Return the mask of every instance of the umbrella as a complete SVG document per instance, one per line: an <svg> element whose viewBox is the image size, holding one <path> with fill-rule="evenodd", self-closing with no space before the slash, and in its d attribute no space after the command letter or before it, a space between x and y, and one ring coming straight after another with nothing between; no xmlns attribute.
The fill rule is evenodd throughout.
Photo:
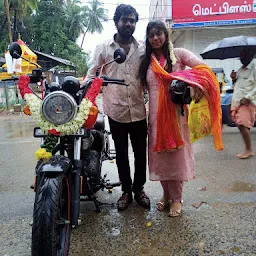
<svg viewBox="0 0 256 256"><path fill-rule="evenodd" d="M240 51L245 48L248 48L252 50L256 55L256 37L238 36L234 36L236 37L231 37L225 38L222 40L214 42L204 49L204 51L199 55L201 55L203 59L219 59L223 60L223 59L240 57Z"/></svg>

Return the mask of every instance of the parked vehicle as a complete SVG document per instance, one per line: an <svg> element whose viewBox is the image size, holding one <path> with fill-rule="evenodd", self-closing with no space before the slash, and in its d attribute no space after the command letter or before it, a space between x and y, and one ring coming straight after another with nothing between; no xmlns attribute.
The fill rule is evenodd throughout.
<svg viewBox="0 0 256 256"><path fill-rule="evenodd" d="M233 92L232 83L228 83L227 85L222 88L224 89L223 92L221 94L221 100L222 118L222 122L223 124L227 124L228 126L235 127L236 125L232 120L230 113L231 109L232 94Z"/></svg>
<svg viewBox="0 0 256 256"><path fill-rule="evenodd" d="M220 87L220 91L221 93L223 89L226 85L227 84L230 82L226 76L226 75L223 68L212 68L213 73L215 74L218 80Z"/></svg>
<svg viewBox="0 0 256 256"><path fill-rule="evenodd" d="M21 94L29 104L29 110L36 118L41 127L34 127L34 137L43 139L41 149L44 155L50 154L49 158L39 160L36 168L34 188L36 193L35 197L33 217L31 256L65 256L69 254L71 230L79 225L80 201L82 195L83 199L95 201L96 211L100 211L100 206L95 193L100 190L109 189L121 185L120 182L112 183L101 175L102 161L115 158L114 152L110 149L109 138L109 132L105 130L104 117L101 113L96 116L97 108L92 105L101 87L111 83L127 86L123 80L109 78L101 75L103 68L114 61L121 64L126 58L125 52L119 48L114 54L113 60L103 65L97 73L96 77L82 85L73 77L66 77L61 85L55 83L48 85L43 77L41 69L34 69L29 79L22 77L19 82L19 87ZM38 100L38 95L31 90L28 83L43 80L43 98ZM22 50L16 42L10 46L10 53L13 58L19 58L22 54ZM51 148L50 152L45 149ZM87 116L86 120L82 119ZM81 126L77 126L80 122Z"/></svg>

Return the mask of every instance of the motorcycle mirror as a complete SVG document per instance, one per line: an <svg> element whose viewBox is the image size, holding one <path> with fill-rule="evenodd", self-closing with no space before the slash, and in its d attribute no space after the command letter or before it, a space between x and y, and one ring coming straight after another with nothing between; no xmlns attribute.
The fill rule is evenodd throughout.
<svg viewBox="0 0 256 256"><path fill-rule="evenodd" d="M10 55L13 57L11 58L18 59L20 58L22 54L22 50L19 44L15 42L11 44L9 48Z"/></svg>
<svg viewBox="0 0 256 256"><path fill-rule="evenodd" d="M115 50L114 54L114 58L115 62L117 62L119 64L123 63L126 59L126 53L124 49L122 48L118 48L120 49Z"/></svg>

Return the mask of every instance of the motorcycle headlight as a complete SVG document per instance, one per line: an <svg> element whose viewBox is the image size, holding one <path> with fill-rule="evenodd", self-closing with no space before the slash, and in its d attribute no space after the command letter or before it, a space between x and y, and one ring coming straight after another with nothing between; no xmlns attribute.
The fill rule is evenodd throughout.
<svg viewBox="0 0 256 256"><path fill-rule="evenodd" d="M62 91L56 91L47 95L43 101L42 106L42 112L45 118L50 122L57 125L65 124L66 123L73 119L77 112L77 104L73 97L67 93Z"/></svg>

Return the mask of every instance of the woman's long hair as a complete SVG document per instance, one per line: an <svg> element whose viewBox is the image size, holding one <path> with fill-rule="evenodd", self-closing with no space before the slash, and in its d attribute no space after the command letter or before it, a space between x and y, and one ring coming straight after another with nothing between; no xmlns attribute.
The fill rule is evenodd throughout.
<svg viewBox="0 0 256 256"><path fill-rule="evenodd" d="M167 61L167 67L165 67L166 72L171 72L172 70L172 62L170 58L169 41L168 31L166 26L165 23L159 20L155 20L150 22L149 22L147 26L146 33L147 38L146 39L146 52L143 58L140 68L139 72L142 85L146 86L147 84L146 79L148 67L149 67L151 59L151 55L153 51L152 47L149 42L148 37L150 31L154 28L158 29L163 31L166 37L166 40L163 46L163 52L164 56Z"/></svg>

